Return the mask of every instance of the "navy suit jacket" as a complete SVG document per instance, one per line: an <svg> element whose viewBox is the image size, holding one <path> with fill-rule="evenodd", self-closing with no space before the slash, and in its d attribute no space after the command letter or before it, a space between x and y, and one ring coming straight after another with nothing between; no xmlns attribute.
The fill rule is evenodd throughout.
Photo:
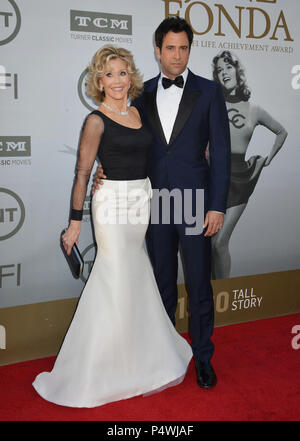
<svg viewBox="0 0 300 441"><path fill-rule="evenodd" d="M228 117L221 86L217 83L194 74L189 70L187 79L169 143L167 144L159 117L156 104L156 95L159 75L144 83L144 93L131 104L139 110L143 123L149 127L153 134L153 144L149 152L148 167L148 175L154 188L160 189L165 188L171 190L175 188L184 189L205 189L206 209L226 212L226 205L230 175L230 137ZM209 164L205 158L205 149L209 143Z"/></svg>

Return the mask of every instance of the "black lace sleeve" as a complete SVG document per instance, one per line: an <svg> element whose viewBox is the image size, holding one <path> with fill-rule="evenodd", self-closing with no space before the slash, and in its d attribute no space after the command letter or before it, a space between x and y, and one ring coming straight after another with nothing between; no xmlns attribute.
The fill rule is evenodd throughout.
<svg viewBox="0 0 300 441"><path fill-rule="evenodd" d="M102 135L104 131L104 124L102 118L97 115L93 114L88 116L84 126L80 144L79 155L77 166L76 178L73 192L72 205L72 212L71 219L80 220L80 212L82 213L83 206L90 176L98 150Z"/></svg>

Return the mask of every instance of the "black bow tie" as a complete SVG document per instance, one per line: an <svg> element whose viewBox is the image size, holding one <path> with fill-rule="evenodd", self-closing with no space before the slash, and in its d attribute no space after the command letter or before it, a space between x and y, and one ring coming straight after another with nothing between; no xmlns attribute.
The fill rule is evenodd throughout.
<svg viewBox="0 0 300 441"><path fill-rule="evenodd" d="M165 89L169 88L173 84L180 88L183 88L184 82L184 80L181 74L180 76L178 76L173 80L170 79L165 77L162 78L162 84L164 88Z"/></svg>

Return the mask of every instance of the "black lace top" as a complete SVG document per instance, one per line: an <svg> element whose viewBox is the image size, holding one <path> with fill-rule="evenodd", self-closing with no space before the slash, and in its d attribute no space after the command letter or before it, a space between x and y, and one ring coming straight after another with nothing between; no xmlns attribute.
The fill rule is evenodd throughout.
<svg viewBox="0 0 300 441"><path fill-rule="evenodd" d="M85 122L80 143L79 156L77 164L77 171L73 194L72 207L75 210L82 210L86 194L87 186L94 163L97 156L101 162L106 179L115 180L130 180L143 179L147 177L147 159L148 151L152 141L152 136L147 128L143 125L140 129L129 128L114 121L96 109L88 115Z"/></svg>
<svg viewBox="0 0 300 441"><path fill-rule="evenodd" d="M128 180L143 179L147 177L147 154L151 143L152 137L144 125L139 129L135 129L124 126L114 121L99 111L95 110L91 114L96 114L104 121L104 131L100 141L97 155L102 165L104 172L108 179L115 180Z"/></svg>

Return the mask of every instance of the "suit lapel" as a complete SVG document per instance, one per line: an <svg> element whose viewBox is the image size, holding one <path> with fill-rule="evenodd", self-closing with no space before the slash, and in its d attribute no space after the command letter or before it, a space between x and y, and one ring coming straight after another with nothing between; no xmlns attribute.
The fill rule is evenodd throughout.
<svg viewBox="0 0 300 441"><path fill-rule="evenodd" d="M172 144L183 128L189 117L197 101L201 91L196 89L194 82L194 75L189 71L186 84L184 89L180 103L170 139L169 144Z"/></svg>
<svg viewBox="0 0 300 441"><path fill-rule="evenodd" d="M146 92L146 106L148 117L149 120L158 136L159 136L163 143L167 145L167 143L161 123L158 113L156 101L157 86L157 82L156 81L156 86L152 91L148 92Z"/></svg>
<svg viewBox="0 0 300 441"><path fill-rule="evenodd" d="M154 79L150 87L149 85L148 91L145 91L147 115L155 131L162 141L167 146L172 144L183 128L191 113L196 103L201 92L195 83L195 75L189 71L189 72L180 103L170 139L169 144L167 143L158 113L156 101L157 87L160 74Z"/></svg>

